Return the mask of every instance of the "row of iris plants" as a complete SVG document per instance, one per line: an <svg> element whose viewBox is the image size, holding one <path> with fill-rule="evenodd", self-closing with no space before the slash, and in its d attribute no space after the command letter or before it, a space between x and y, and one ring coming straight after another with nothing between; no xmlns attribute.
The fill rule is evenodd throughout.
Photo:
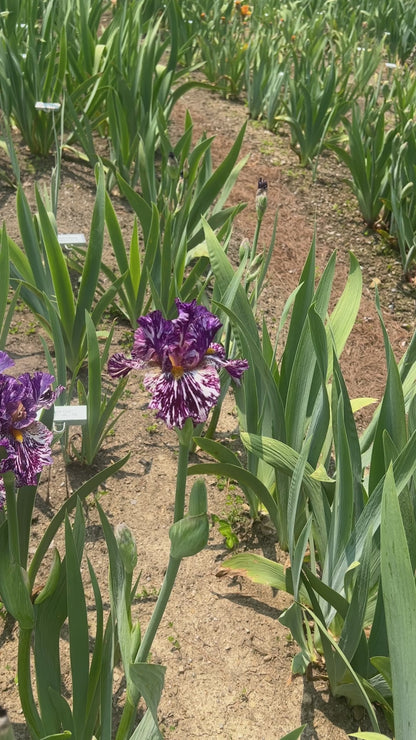
<svg viewBox="0 0 416 740"><path fill-rule="evenodd" d="M105 623L102 593L91 563L88 568L96 614L93 654L89 656L89 624L84 580L80 572L85 536L82 500L125 463L121 460L96 475L65 501L43 534L33 557L29 558L30 529L39 474L51 461L50 409L73 387L73 373L68 365L64 384L55 385L52 372L12 376L12 360L4 349L1 353L2 486L0 595L7 611L20 623L18 680L23 712L33 738L54 736L111 737L114 654L120 652L128 686L127 699L117 730L117 738L157 736L157 710L165 670L148 662L148 655L181 562L204 547L208 538L207 493L202 478L193 485L185 515L186 475L222 475L238 482L247 499L253 519L265 508L292 563L289 569L250 553L234 554L224 566L294 595L293 605L280 617L300 645L292 670L302 672L322 654L325 658L332 692L366 707L376 733L379 725L371 702L381 703L397 738L405 737L413 718L407 678L413 659L415 492L415 337L399 365L395 361L378 307L386 347L387 381L385 393L365 431L359 437L352 414L375 399L349 399L338 361L355 321L361 296L361 270L353 254L343 294L329 313L336 254L331 257L317 285L313 244L296 290L288 299L273 341L265 324L259 334L256 307L272 245L263 253L243 244L237 269L232 266L225 249L227 238L202 219L201 248L210 270L196 301L174 298L174 306L156 308L150 265L144 273L149 304L135 332L131 356L117 352L109 357L109 337L101 357L92 316L103 300L98 290L84 313L88 416L99 419L105 405L95 392L105 364L116 382L117 406L129 371L143 372L152 407L179 438L178 470L168 568L153 615L143 637L139 623L132 621L131 606L138 583L132 581L137 558L132 532L122 524L113 532L100 503L96 502L109 552L111 609ZM213 438L214 422L226 391L233 380L242 441L247 453L245 462ZM57 326L71 314L65 301L67 266L53 264L62 251L45 248L38 260L55 279L55 295L49 299L51 323ZM61 695L60 636L68 624L73 693L71 704ZM7 329L18 298L29 284L7 275L13 290L11 301L3 300L2 335L7 346ZM55 373L52 357L64 352L53 331L43 342L46 362ZM46 236L53 232L53 216L44 211L38 195L39 211L32 218ZM215 461L188 467L189 451L196 444ZM50 546L61 525L65 533L64 553L54 549L51 562L47 561ZM256 199L260 224L267 204L266 184L261 180ZM4 232L0 254L5 273L14 244ZM74 306L81 300L83 280L88 277L88 246ZM149 710L134 730L137 705L142 696ZM49 573L41 590L36 582L48 562ZM97 199L103 191L103 174L97 173ZM282 349L279 336L288 321L287 337ZM175 283L175 266L166 263L171 282ZM92 217L91 236L96 231L97 203ZM36 672L36 697L32 689L31 670ZM48 326L43 317L33 309L43 329ZM212 409L209 432L203 428ZM2 298L9 292L3 277ZM151 246L151 230L143 246Z"/></svg>
<svg viewBox="0 0 416 740"><path fill-rule="evenodd" d="M10 131L16 125L32 153L46 155L53 146L94 166L100 154L105 167L107 188L115 186L118 175L155 201L157 184L147 181L150 161L163 146L172 109L178 99L194 86L202 86L247 103L249 116L276 133L287 133L301 165L313 168L315 177L323 151L331 151L347 168L349 181L365 223L378 230L398 251L404 272L408 274L415 256L416 216L413 175L416 164L416 144L414 128L415 90L412 55L416 46L416 12L413 0L396 0L329 3L319 0L313 3L291 0L276 8L272 2L212 2L208 10L200 0L162 3L158 0L109 4L101 0L85 3L27 0L18 4L9 2L0 18L0 100L3 118L4 147L9 151L17 179L18 173ZM55 113L36 103L56 103Z"/></svg>
<svg viewBox="0 0 416 740"><path fill-rule="evenodd" d="M1 85L6 141L15 166L20 241L13 241L3 226L0 251L0 447L1 453L0 592L3 605L19 624L18 682L23 714L32 737L111 738L115 722L117 739L162 737L156 719L165 670L147 659L182 559L201 551L208 538L207 494L203 478L195 480L186 506L186 477L196 475L223 475L239 482L254 518L265 508L291 561L289 570L250 553L235 554L225 565L294 595L293 604L281 618L301 647L292 669L300 673L323 654L332 691L366 707L374 732L356 737L381 737L373 702L380 704L398 740L413 736L416 718L408 677L416 657L415 520L415 337L397 364L377 305L385 342L387 378L385 393L364 433L357 432L353 413L375 399L349 399L339 361L357 315L361 294L361 271L353 254L344 292L330 311L336 256L332 256L317 284L313 244L296 290L288 298L274 338L264 323L259 332L256 310L274 243L259 250L258 237L267 201L267 185L260 179L257 199L258 227L251 244L242 244L237 269L226 256L234 218L243 206L227 208L226 201L245 159L239 159L245 126L217 169L211 165L211 140L203 137L194 145L189 114L178 142L170 140L168 123L172 104L193 82L178 82L198 61L198 37L187 21L185 4L121 3L111 10L101 3L10 4L2 17L1 66L9 83ZM115 421L130 370L142 371L151 406L178 438L178 468L169 562L155 609L144 635L132 616L137 558L133 534L124 524L113 530L98 501L97 505L108 550L110 570L110 609L104 608L103 591L90 562L83 573L85 526L82 501L126 462L122 459L84 483L55 515L29 559L30 530L39 474L51 461L53 405L80 402L88 408L78 458L91 464ZM50 138L38 152L48 152L58 129L62 132L56 161L69 146L95 166L97 191L87 247L62 252L49 202L36 190L36 213L32 213L21 185L9 122L19 123L18 88L29 135ZM8 331L18 300L23 301L42 327L46 372L12 374L13 361L7 352ZM215 440L215 426L224 396L233 382L245 461ZM399 148L393 164L409 163L393 134L383 128L390 108L379 106L380 94L387 105L406 93L370 87L376 113L366 119L369 143L389 138ZM218 10L218 23L250 36L256 9L239 3ZM135 213L130 242L126 244L107 188L115 182ZM131 356L111 352L113 335L108 313L136 329ZM119 654L128 688L122 714L113 714L114 666ZM366 33L380 40L388 8L380 4L373 19L371 5L362 7ZM68 633L71 670L71 702L61 684L61 634ZM337 119L353 127L367 109L344 106ZM214 462L188 467L189 451L196 443ZM306 9L285 43L292 45L309 26ZM53 114L35 107L35 101L58 98L62 108ZM342 43L345 16L324 17ZM311 38L315 22L322 42L321 5L317 3L309 23ZM301 42L290 64L314 71L315 65L303 59ZM97 157L97 134L109 138L109 156ZM276 22L280 33L296 8L288 4ZM106 230L115 256L109 264L103 248ZM61 527L64 539L63 551L49 548ZM139 723L136 709L142 697L148 709ZM397 45L390 30L391 53L408 54ZM326 84L332 86L335 67L328 63ZM37 87L35 74L44 59L39 79L52 87ZM202 10L192 16L196 23L207 24ZM88 588L96 619L89 620ZM64 430L60 446L68 455L68 440ZM134 137L127 118L135 110ZM368 56L360 80L367 79ZM42 589L37 583L48 568ZM106 342L100 350L98 331ZM271 13L264 3L258 12Z"/></svg>
<svg viewBox="0 0 416 740"><path fill-rule="evenodd" d="M229 218L237 209L222 209L221 204L242 163L234 164L242 141L242 131L229 155L213 174L204 157L211 142L197 145L197 160L189 155L190 204L198 203L198 217L184 219L179 244L175 245L172 213L179 213L183 203L172 196L172 162L167 167L161 198L169 204L161 214L155 202L150 206L124 182L123 188L136 209L130 246L123 246L120 226L105 187L103 167L97 166L97 192L87 247L72 258L60 249L53 218L36 189L37 212L31 213L21 185L17 191L16 204L22 244L14 242L3 228L0 252L1 295L0 404L1 411L0 460L0 595L3 606L19 626L18 683L21 707L32 738L108 737L127 738L162 737L157 724L157 710L163 686L165 667L149 663L149 653L183 558L197 554L206 544L209 532L206 483L200 478L193 485L186 503L188 456L212 409L218 409L229 384L222 375L239 384L249 365L246 359L237 357L231 330L211 309L215 284L205 230L221 235L224 256L230 233ZM53 406L78 400L86 402L87 415L80 461L89 463L88 451L97 454L109 428L114 426L127 375L132 370L144 371L143 386L153 395L150 405L178 437L178 462L173 521L169 534L171 545L166 574L151 618L143 635L140 623L132 619L132 606L141 576L132 580L138 557L132 531L122 523L113 530L99 500L95 500L108 550L110 577L110 609L105 608L106 585L99 583L91 561L83 571L86 526L82 502L125 464L128 456L95 474L67 499L31 549L31 526L40 474L52 461L51 446L58 436L53 429ZM43 330L41 340L49 372L13 374L14 361L7 352L8 333L18 300L23 300ZM267 200L267 184L261 179L257 198L258 224L252 245L244 246L234 290L242 279L250 306L255 305L261 291L273 244L258 254L257 242ZM131 356L110 352L112 336L107 310L125 324L139 314ZM104 223L118 263L128 265L105 292L101 285L112 273L102 258ZM116 716L111 704L116 688L113 669L121 662L127 687L126 702ZM63 631L67 634L71 669L70 686L62 687ZM115 379L115 383L103 397L101 375ZM161 230L162 215L169 224L169 252ZM142 698L148 709L139 723L137 711ZM186 261L188 228L194 250ZM99 349L98 333L107 335L103 351ZM60 529L64 542L60 547L53 543ZM227 352L219 342L225 332ZM81 370L88 380L85 387L80 379ZM71 281L71 270L80 278ZM133 299L128 313L128 296Z"/></svg>
<svg viewBox="0 0 416 740"><path fill-rule="evenodd" d="M203 72L225 97L245 100L251 118L262 121L270 131L287 134L301 165L311 167L315 178L322 153L331 150L349 171L348 182L354 193L363 219L372 228L376 226L398 251L404 272L408 272L414 257L416 228L414 202L415 135L414 130L415 85L413 68L414 62L416 10L412 2L358 3L288 2L276 8L269 1L243 5L239 0L233 4L214 4L206 14L203 3L191 2L186 4L196 40L193 61L204 61Z"/></svg>

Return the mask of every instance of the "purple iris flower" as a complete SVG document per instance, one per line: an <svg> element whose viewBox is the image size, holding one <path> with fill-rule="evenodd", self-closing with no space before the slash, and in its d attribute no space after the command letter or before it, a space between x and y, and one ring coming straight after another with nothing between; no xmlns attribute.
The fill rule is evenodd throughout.
<svg viewBox="0 0 416 740"><path fill-rule="evenodd" d="M205 421L211 408L217 404L220 393L219 369L223 367L235 381L239 382L243 373L248 367L247 360L227 360L222 346L212 341L221 325L219 319L194 301L186 304L177 299L178 317L172 320L164 319L160 311L154 311L138 319L139 328L135 331L131 359L118 352L110 358L108 365L109 374L113 377L123 377L133 369L146 370L143 383L152 396L149 407L157 410L157 416L165 421L168 426L182 428L187 418L191 418L195 425Z"/></svg>
<svg viewBox="0 0 416 740"><path fill-rule="evenodd" d="M0 352L0 445L6 450L6 457L0 460L0 473L12 470L16 474L16 486L37 485L37 476L44 466L52 463L51 448L52 434L43 423L37 420L37 414L40 409L51 407L62 390L62 385L52 391L53 376L46 373L36 372L32 375L25 373L16 378L2 373L4 369L14 364L5 352ZM0 477L0 508L2 496L4 500L4 484Z"/></svg>

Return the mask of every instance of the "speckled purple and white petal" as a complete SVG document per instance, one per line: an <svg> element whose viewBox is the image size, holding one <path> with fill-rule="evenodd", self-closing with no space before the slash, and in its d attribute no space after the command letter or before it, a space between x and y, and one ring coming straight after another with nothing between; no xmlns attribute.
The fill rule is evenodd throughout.
<svg viewBox="0 0 416 740"><path fill-rule="evenodd" d="M138 321L139 326L134 335L134 341L132 353L132 357L137 360L141 360L144 364L152 362L162 364L163 357L166 351L167 346L171 340L172 328L172 322L164 318L160 311L153 311L147 315L139 318Z"/></svg>
<svg viewBox="0 0 416 740"><path fill-rule="evenodd" d="M26 389L27 394L33 401L37 410L44 408L50 408L54 403L56 399L64 389L63 386L59 386L55 389L52 389L52 385L54 381L54 377L48 373L36 372L31 376L29 373L25 373L19 376L18 379Z"/></svg>
<svg viewBox="0 0 416 740"><path fill-rule="evenodd" d="M108 371L110 376L114 378L120 378L126 376L131 370L143 368L143 362L132 358L128 358L121 353L116 353L111 356L108 362Z"/></svg>
<svg viewBox="0 0 416 740"><path fill-rule="evenodd" d="M180 378L174 378L171 374L165 373L158 376L146 375L143 383L152 395L152 399L148 407L157 410L157 416L163 419L169 428L177 427L182 428L187 418L191 418L195 425L206 420L211 409L217 403L220 393L220 382L218 374L213 366L203 366L193 370L185 372Z"/></svg>
<svg viewBox="0 0 416 740"><path fill-rule="evenodd" d="M53 434L49 431L45 425L40 422L34 422L24 430L21 441L14 439L10 441L7 449L8 457L0 462L0 471L13 470L16 476L16 485L19 487L25 485L37 485L37 476L41 471L45 465L49 465L52 461L51 450L51 445Z"/></svg>

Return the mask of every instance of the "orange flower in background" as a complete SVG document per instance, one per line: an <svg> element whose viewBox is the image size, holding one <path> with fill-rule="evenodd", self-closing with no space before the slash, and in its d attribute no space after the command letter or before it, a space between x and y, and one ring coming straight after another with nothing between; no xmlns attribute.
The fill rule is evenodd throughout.
<svg viewBox="0 0 416 740"><path fill-rule="evenodd" d="M206 17L206 15L203 11L200 15L200 18L204 20Z"/></svg>
<svg viewBox="0 0 416 740"><path fill-rule="evenodd" d="M247 4L242 4L242 0L234 0L234 4L237 11L238 9L243 17L248 17L252 14L252 10L251 10L249 5Z"/></svg>

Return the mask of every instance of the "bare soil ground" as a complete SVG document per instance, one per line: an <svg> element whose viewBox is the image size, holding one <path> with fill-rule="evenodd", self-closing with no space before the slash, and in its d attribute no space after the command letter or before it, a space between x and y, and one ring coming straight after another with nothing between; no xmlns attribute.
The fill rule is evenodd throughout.
<svg viewBox="0 0 416 740"><path fill-rule="evenodd" d="M152 652L152 660L167 666L165 687L160 706L160 723L166 740L190 740L194 738L221 738L225 740L275 740L305 722L304 739L344 740L350 732L371 728L363 713L330 696L324 666L316 666L310 677L291 676L291 660L298 650L278 618L290 602L288 596L240 578L216 577L228 552L216 526L212 528L207 548L197 556L184 561ZM348 272L348 251L353 251L362 265L364 289L359 317L342 358L342 366L351 396L381 396L385 379L385 363L382 336L375 308L375 286L378 282L385 322L397 359L403 354L414 330L414 298L410 285L403 283L397 255L385 250L378 236L365 231L353 197L343 180L345 173L331 156L322 158L316 183L309 172L299 167L286 137L269 134L259 124L249 123L242 152L249 155L230 200L249 203L236 222L234 241L236 249L244 236L252 240L256 219L254 200L259 176L269 181L269 200L259 244L268 245L276 211L280 212L276 244L260 309L271 328L278 323L283 304L296 285L316 229L318 270L320 274L333 250L337 252L336 294L341 292ZM136 378L130 377L125 413L90 471L73 462L67 470L69 488L76 489L91 473L131 451L130 460L117 477L108 481L99 499L113 525L125 520L133 530L137 541L141 578L133 615L145 628L163 578L169 551L168 529L172 521L176 465L176 437L155 420ZM245 107L196 90L176 104L171 138L181 136L186 108L191 111L197 141L202 132L214 137L214 160L217 164L230 148L247 115ZM266 518L252 524L233 487L209 479L209 513L235 518L240 549L258 552L285 563L286 558ZM64 163L58 218L59 232L89 232L95 190L92 173L68 159ZM27 738L16 685L17 629L9 620L0 621L1 670L0 679L1 702L7 709L18 738ZM8 347L20 370L46 369L37 326L24 309L16 314ZM64 469L58 450L55 464L41 478L33 528L33 545L67 493ZM87 507L87 553L105 590L107 579L106 549L93 500ZM38 162L21 147L22 178L27 196L32 203L34 181L47 182L52 162ZM2 217L11 236L19 241L13 190L0 185ZM224 408L218 429L222 439L231 439L238 429L231 398ZM126 241L131 233L134 218L128 206L115 197L117 212ZM122 707L124 687L121 676L115 706ZM126 327L117 328L117 341L126 334Z"/></svg>

